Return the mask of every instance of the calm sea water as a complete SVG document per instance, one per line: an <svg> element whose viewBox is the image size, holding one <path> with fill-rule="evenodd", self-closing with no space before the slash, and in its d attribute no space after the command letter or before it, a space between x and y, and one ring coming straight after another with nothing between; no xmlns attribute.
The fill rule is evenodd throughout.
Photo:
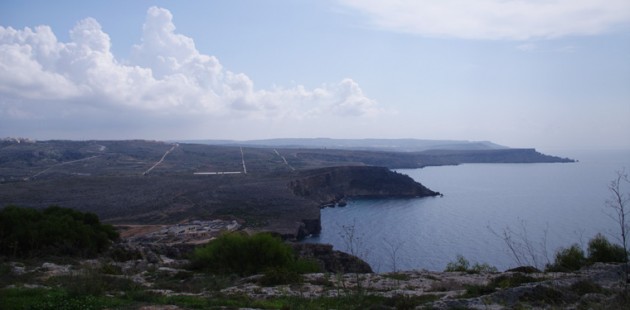
<svg viewBox="0 0 630 310"><path fill-rule="evenodd" d="M578 163L554 164L472 164L399 170L432 189L443 193L445 197L411 199L361 200L350 201L347 207L322 209L322 234L304 241L315 243L331 243L337 250L347 251L348 235L342 227L354 227L355 242L362 257L378 272L397 270L423 269L440 271L458 255L462 255L472 262L487 263L501 270L517 266L506 245L493 231L500 234L508 227L516 234L526 235L540 256L538 260L544 262L544 248L551 260L557 248L575 243L584 245L598 232L604 233L612 241L619 233L614 221L606 215L605 201L610 195L607 186L621 168L630 169L630 151L608 152L554 152L559 155L579 159Z"/></svg>

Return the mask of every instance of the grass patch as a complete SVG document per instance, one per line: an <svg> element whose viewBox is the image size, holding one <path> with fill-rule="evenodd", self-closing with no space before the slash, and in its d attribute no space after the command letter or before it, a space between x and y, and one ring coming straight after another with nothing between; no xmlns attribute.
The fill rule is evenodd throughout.
<svg viewBox="0 0 630 310"><path fill-rule="evenodd" d="M465 293L460 296L460 298L473 298L493 293L496 291L496 288L488 285L467 285L465 286L466 290Z"/></svg>
<svg viewBox="0 0 630 310"><path fill-rule="evenodd" d="M194 274L190 272L179 272L173 275L157 277L153 282L153 288L171 290L176 292L199 293L206 291L218 291L233 285L240 279L234 275Z"/></svg>
<svg viewBox="0 0 630 310"><path fill-rule="evenodd" d="M522 284L542 281L542 279L538 279L533 277L518 273L513 274L508 274L499 276L493 279L486 285L469 285L465 286L466 290L464 294L459 297L464 298L472 298L481 296L493 293L497 291L497 289L503 289L521 286Z"/></svg>
<svg viewBox="0 0 630 310"><path fill-rule="evenodd" d="M605 294L609 294L609 291L603 288L603 287L596 283L591 280L580 280L570 286L570 290L581 296L587 294L592 293Z"/></svg>
<svg viewBox="0 0 630 310"><path fill-rule="evenodd" d="M279 297L260 300L242 296L226 296L220 295L210 298L191 296L166 296L141 290L126 292L122 295L108 296L98 296L90 295L74 296L62 288L42 289L10 288L12 289L0 289L0 299L2 303L2 309L12 310L16 309L59 309L63 310L86 309L134 309L144 305L173 305L187 309L242 308L277 309L349 309L382 308L413 309L419 306L440 299L437 295L409 296L400 295L389 298L384 297L363 295L359 296L354 295L338 297L305 298L293 297Z"/></svg>
<svg viewBox="0 0 630 310"><path fill-rule="evenodd" d="M2 309L10 310L25 309L39 310L40 309L80 310L101 309L108 308L115 309L124 308L130 302L117 298L111 297L87 295L81 296L73 296L63 289L58 288L48 289L36 288L38 289L16 288L6 288L0 290L0 298Z"/></svg>
<svg viewBox="0 0 630 310"><path fill-rule="evenodd" d="M63 275L50 278L46 283L47 285L64 289L70 296L85 296L89 295L94 296L100 296L106 293L113 293L134 291L142 288L140 286L127 277L113 276L102 274L95 270L86 270L81 273L76 275Z"/></svg>

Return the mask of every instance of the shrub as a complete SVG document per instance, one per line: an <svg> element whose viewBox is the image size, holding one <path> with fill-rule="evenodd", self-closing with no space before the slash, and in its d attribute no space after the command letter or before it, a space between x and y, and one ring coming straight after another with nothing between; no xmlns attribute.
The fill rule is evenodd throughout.
<svg viewBox="0 0 630 310"><path fill-rule="evenodd" d="M449 262L446 267L444 271L447 272L466 272L469 268L470 264L468 260L464 257L462 255L458 255L456 261L454 262Z"/></svg>
<svg viewBox="0 0 630 310"><path fill-rule="evenodd" d="M490 273L494 273L498 272L497 268L486 263L481 264L477 263L476 263L467 271L470 273L486 273L486 272Z"/></svg>
<svg viewBox="0 0 630 310"><path fill-rule="evenodd" d="M286 267L273 267L268 269L264 272L263 276L259 281L261 285L265 286L269 286L285 284L299 283L303 281L302 276L297 272Z"/></svg>
<svg viewBox="0 0 630 310"><path fill-rule="evenodd" d="M546 271L559 272L575 271L581 268L586 265L587 261L585 257L584 252L577 244L570 246L572 247L561 249L555 253L555 260L553 264L547 266Z"/></svg>
<svg viewBox="0 0 630 310"><path fill-rule="evenodd" d="M590 263L599 262L624 262L626 257L625 250L620 246L616 244L611 244L602 234L597 234L594 238L589 241L588 246L588 260Z"/></svg>
<svg viewBox="0 0 630 310"><path fill-rule="evenodd" d="M17 257L30 257L40 255L65 255L91 257L103 251L110 245L111 241L118 239L118 234L111 225L101 224L97 216L92 213L84 213L71 209L52 206L40 211L34 209L9 206L0 211L0 252Z"/></svg>
<svg viewBox="0 0 630 310"><path fill-rule="evenodd" d="M449 262L445 268L445 272L465 272L470 273L493 272L498 272L497 268L489 265L485 263L483 264L476 263L470 268L470 263L466 258L458 254L456 262Z"/></svg>
<svg viewBox="0 0 630 310"><path fill-rule="evenodd" d="M250 236L240 233L230 233L222 235L204 246L198 248L193 252L191 260L191 268L204 270L220 274L236 274L244 276L260 273L272 268L282 268L301 273L318 271L319 269L316 264L299 260L295 256L291 247L284 243L278 238L267 233L263 233Z"/></svg>
<svg viewBox="0 0 630 310"><path fill-rule="evenodd" d="M316 273L321 271L321 267L317 261L312 259L296 259L291 265L291 269L301 274L310 273Z"/></svg>

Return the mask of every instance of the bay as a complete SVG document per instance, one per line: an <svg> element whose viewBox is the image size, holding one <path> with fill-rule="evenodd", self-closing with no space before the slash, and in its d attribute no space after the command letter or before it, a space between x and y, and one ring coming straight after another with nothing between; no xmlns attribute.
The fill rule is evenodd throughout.
<svg viewBox="0 0 630 310"><path fill-rule="evenodd" d="M376 272L419 269L442 271L448 262L454 261L459 254L473 262L486 263L503 270L519 265L500 236L507 229L512 230L512 236L525 236L537 255L536 263L542 268L558 248L577 243L585 248L588 240L598 233L602 233L612 241L619 235L617 225L607 214L605 202L610 196L607 186L621 168L630 169L630 151L584 151L561 153L565 156L578 159L577 163L551 164L470 164L395 170L408 175L429 188L444 193L443 197L408 199L351 200L346 207L326 208L321 211L322 233L304 242L329 243L339 250L348 251L348 228L354 228L354 250L371 265Z"/></svg>

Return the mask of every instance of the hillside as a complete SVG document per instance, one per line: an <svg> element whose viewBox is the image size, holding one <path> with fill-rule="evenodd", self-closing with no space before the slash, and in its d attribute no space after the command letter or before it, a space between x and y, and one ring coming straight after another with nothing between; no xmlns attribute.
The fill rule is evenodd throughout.
<svg viewBox="0 0 630 310"><path fill-rule="evenodd" d="M568 160L541 154L533 150L503 149L465 151L383 152L378 151L226 146L136 140L120 141L34 141L5 139L0 142L0 207L11 204L39 208L56 205L94 212L108 223L123 224L170 224L191 220L227 219L236 220L246 228L273 231L291 238L319 232L319 206L331 200L350 197L389 197L394 196L415 197L432 196L438 193L425 188L408 177L380 167L395 168L415 168L433 165L450 165L468 162L564 162Z"/></svg>
<svg viewBox="0 0 630 310"><path fill-rule="evenodd" d="M201 140L181 141L183 142L216 145L249 146L268 147L295 148L317 148L353 150L389 151L394 152L418 152L435 149L450 150L481 150L504 149L508 148L488 141L443 140L411 139L342 139L320 138L303 139L295 138L282 138L280 139L248 140L244 141L224 140Z"/></svg>

